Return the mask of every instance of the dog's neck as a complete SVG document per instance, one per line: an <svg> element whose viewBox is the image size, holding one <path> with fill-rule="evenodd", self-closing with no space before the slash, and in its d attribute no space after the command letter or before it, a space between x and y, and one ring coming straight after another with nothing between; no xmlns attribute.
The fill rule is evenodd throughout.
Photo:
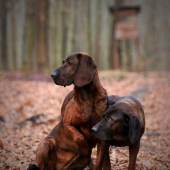
<svg viewBox="0 0 170 170"><path fill-rule="evenodd" d="M97 110L101 109L101 111L105 111L105 107L107 106L107 93L106 91L102 86L97 72L94 76L94 77L90 84L86 85L87 86L79 87L81 88L75 86L74 89L74 100L81 105L87 105L88 109L90 106L94 109L94 107L98 109ZM85 106L84 108L86 108Z"/></svg>

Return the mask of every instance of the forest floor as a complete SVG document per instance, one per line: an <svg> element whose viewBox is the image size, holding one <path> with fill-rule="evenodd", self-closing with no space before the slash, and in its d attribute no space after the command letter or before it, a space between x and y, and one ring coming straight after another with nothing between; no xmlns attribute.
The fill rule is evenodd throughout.
<svg viewBox="0 0 170 170"><path fill-rule="evenodd" d="M43 140L60 120L60 109L65 96L73 89L73 85L68 87L56 86L49 76L41 74L33 74L27 75L17 72L13 73L5 72L1 72L0 75L0 169L3 170L7 169L26 170L29 164L35 163L35 155L38 144ZM107 73L101 74L101 82L109 95L126 95L131 94L135 96L142 104L145 112L146 126L145 132L141 139L141 145L136 164L136 170L166 170L170 169L170 90L170 74L166 73L149 73L126 73L119 75L118 74L107 76ZM127 147L110 147L110 154L112 166L112 169L121 170L127 169L129 155ZM95 162L96 148L94 147L92 157Z"/></svg>

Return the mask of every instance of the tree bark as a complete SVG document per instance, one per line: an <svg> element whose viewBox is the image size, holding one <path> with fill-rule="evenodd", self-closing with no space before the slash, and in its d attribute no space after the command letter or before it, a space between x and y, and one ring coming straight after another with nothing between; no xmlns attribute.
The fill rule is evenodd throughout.
<svg viewBox="0 0 170 170"><path fill-rule="evenodd" d="M112 25L111 30L112 30L111 34L110 45L110 68L112 69L117 67L114 63L116 55L114 53L114 48L112 47L117 46L113 43L115 43L115 38L116 24L118 17L118 11L121 4L122 4L123 0L116 0L115 3L115 8L112 20ZM117 58L116 60L118 60Z"/></svg>
<svg viewBox="0 0 170 170"><path fill-rule="evenodd" d="M1 49L1 58L2 56L1 60L3 64L1 65L2 69L7 69L7 6L8 0L0 0L0 11L1 27L1 46L2 44Z"/></svg>

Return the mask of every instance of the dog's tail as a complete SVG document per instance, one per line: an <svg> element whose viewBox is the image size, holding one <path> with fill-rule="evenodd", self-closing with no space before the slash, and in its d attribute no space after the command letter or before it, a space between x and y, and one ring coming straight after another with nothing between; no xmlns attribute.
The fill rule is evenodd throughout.
<svg viewBox="0 0 170 170"><path fill-rule="evenodd" d="M39 168L34 164L33 164L29 166L27 170L39 170Z"/></svg>

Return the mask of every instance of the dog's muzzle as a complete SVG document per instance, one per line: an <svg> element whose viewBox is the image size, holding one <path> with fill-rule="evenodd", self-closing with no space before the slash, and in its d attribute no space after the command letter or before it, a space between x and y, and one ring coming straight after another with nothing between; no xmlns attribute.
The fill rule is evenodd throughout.
<svg viewBox="0 0 170 170"><path fill-rule="evenodd" d="M51 77L54 79L56 79L57 75L57 73L58 72L54 71L51 73Z"/></svg>

